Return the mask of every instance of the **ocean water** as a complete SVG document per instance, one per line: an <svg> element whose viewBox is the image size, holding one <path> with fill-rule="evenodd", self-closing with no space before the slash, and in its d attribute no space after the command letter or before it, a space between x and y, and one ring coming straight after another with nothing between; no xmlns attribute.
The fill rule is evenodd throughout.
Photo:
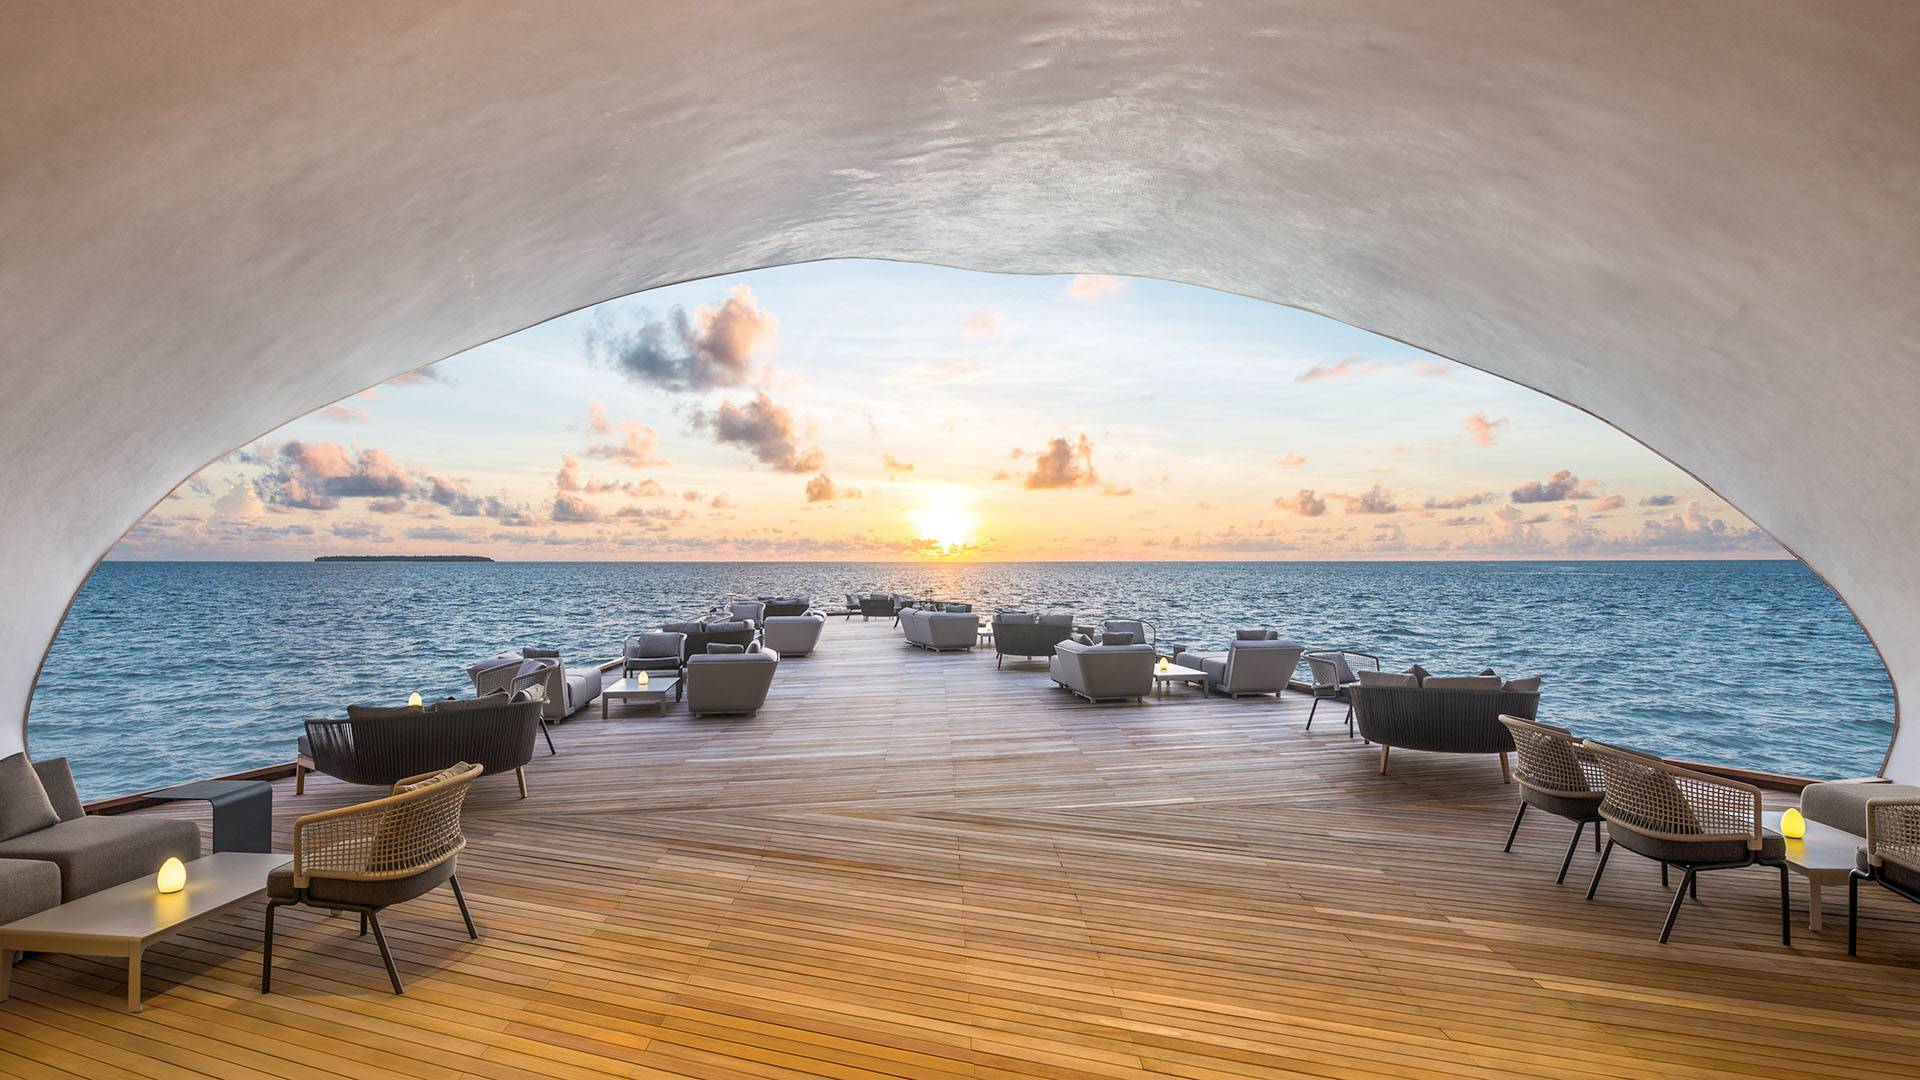
<svg viewBox="0 0 1920 1080"><path fill-rule="evenodd" d="M463 693L469 661L523 645L560 648L567 658L611 658L628 632L703 612L728 596L807 594L836 606L845 592L896 591L993 607L1074 611L1084 622L1107 616L1147 617L1161 638L1219 649L1238 627L1270 626L1313 647L1349 647L1379 654L1390 671L1416 662L1439 674L1543 675L1542 720L1665 755L1823 778L1876 773L1893 730L1893 690L1876 652L1846 607L1797 561L1718 562L797 564L793 563L103 563L82 589L41 673L29 713L35 756L70 756L83 798L95 799L291 759L304 719L338 715L344 703Z"/></svg>

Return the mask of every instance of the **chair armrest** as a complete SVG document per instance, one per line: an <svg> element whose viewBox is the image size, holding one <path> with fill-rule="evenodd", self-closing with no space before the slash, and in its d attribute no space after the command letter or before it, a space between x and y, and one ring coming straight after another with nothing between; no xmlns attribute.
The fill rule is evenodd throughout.
<svg viewBox="0 0 1920 1080"><path fill-rule="evenodd" d="M1877 867L1888 857L1905 866L1920 869L1920 797L1869 799L1866 803L1866 852L1870 864Z"/></svg>

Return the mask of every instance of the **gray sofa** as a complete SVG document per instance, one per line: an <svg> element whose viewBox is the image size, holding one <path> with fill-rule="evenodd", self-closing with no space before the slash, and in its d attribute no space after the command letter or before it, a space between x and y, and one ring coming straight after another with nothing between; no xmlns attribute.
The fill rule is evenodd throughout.
<svg viewBox="0 0 1920 1080"><path fill-rule="evenodd" d="M169 856L192 862L201 855L200 828L195 822L145 815L87 815L83 810L65 757L29 763L22 753L0 761L0 847L0 924L154 873Z"/></svg>
<svg viewBox="0 0 1920 1080"><path fill-rule="evenodd" d="M779 652L763 648L754 651L707 652L689 657L684 676L685 699L690 713L695 716L723 714L754 714L765 704L780 658ZM721 645L722 649L737 649L739 646Z"/></svg>
<svg viewBox="0 0 1920 1080"><path fill-rule="evenodd" d="M805 657L816 647L825 625L825 618L817 614L769 615L762 629L762 643L783 657Z"/></svg>
<svg viewBox="0 0 1920 1080"><path fill-rule="evenodd" d="M934 651L970 650L977 644L979 625L977 616L969 613L957 613L918 608L907 608L898 616L906 639L910 645Z"/></svg>
<svg viewBox="0 0 1920 1080"><path fill-rule="evenodd" d="M1118 645L1085 644L1069 639L1056 644L1049 665L1053 680L1066 689L1093 702L1144 698L1152 691L1154 666L1158 658L1153 646L1145 643Z"/></svg>
<svg viewBox="0 0 1920 1080"><path fill-rule="evenodd" d="M1074 618L1071 614L1040 614L1004 611L995 613L992 622L997 668L1006 657L1019 657L1029 659L1051 657L1057 644L1073 634Z"/></svg>
<svg viewBox="0 0 1920 1080"><path fill-rule="evenodd" d="M759 632L754 622L743 620L735 620L724 614L710 615L699 620L667 622L663 625L662 631L686 634L685 658L706 653L714 644L748 646L758 640Z"/></svg>
<svg viewBox="0 0 1920 1080"><path fill-rule="evenodd" d="M478 696L484 696L500 689L517 689L529 680L522 678L538 670L545 671L540 683L545 687L546 699L542 714L549 720L559 720L574 714L599 697L602 689L601 673L596 665L570 671L555 650L526 648L517 653L503 653L466 668ZM509 671L506 667L510 662L519 665Z"/></svg>
<svg viewBox="0 0 1920 1080"><path fill-rule="evenodd" d="M1278 694L1286 690L1305 650L1300 643L1280 638L1273 630L1240 631L1223 658L1185 651L1177 655L1174 662L1181 666L1206 672L1206 690L1236 697L1253 694Z"/></svg>

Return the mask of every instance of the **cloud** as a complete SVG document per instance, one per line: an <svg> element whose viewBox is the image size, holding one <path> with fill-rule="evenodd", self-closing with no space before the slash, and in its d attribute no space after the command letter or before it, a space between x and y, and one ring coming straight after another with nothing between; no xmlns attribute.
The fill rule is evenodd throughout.
<svg viewBox="0 0 1920 1080"><path fill-rule="evenodd" d="M1441 509L1459 509L1492 501L1497 496L1489 490L1449 496L1445 498L1429 498L1423 502L1423 507L1430 510Z"/></svg>
<svg viewBox="0 0 1920 1080"><path fill-rule="evenodd" d="M1489 446L1495 443L1495 429L1510 422L1507 417L1490 420L1484 410L1468 415L1464 423L1468 439L1476 445Z"/></svg>
<svg viewBox="0 0 1920 1080"><path fill-rule="evenodd" d="M709 505L714 509L730 509L735 507L735 504L727 493L723 492L714 496L710 501Z"/></svg>
<svg viewBox="0 0 1920 1080"><path fill-rule="evenodd" d="M1459 370L1459 365L1444 359L1416 360L1411 365L1413 374L1422 377L1443 377L1451 375Z"/></svg>
<svg viewBox="0 0 1920 1080"><path fill-rule="evenodd" d="M962 325L961 332L966 336L976 338L998 338L1003 336L1005 323L1003 318L994 311L983 309L972 313Z"/></svg>
<svg viewBox="0 0 1920 1080"><path fill-rule="evenodd" d="M1082 274L1074 276L1065 287L1066 294L1071 300L1096 303L1108 297L1117 295L1125 289L1125 283L1116 277L1101 274L1091 275Z"/></svg>
<svg viewBox="0 0 1920 1080"><path fill-rule="evenodd" d="M440 541L471 542L474 538L466 533L442 524L429 525L408 529L406 536L411 539Z"/></svg>
<svg viewBox="0 0 1920 1080"><path fill-rule="evenodd" d="M734 445L750 451L757 460L783 472L806 473L821 471L826 464L825 454L816 446L801 447L801 438L790 410L777 404L763 391L748 402L740 405L724 399L714 411L697 410L692 419L694 429L710 433L717 443Z"/></svg>
<svg viewBox="0 0 1920 1080"><path fill-rule="evenodd" d="M1045 490L1097 486L1101 483L1091 461L1094 445L1083 432L1075 442L1063 437L1053 437L1047 444L1045 449L1034 454L1034 467L1024 480L1024 486L1031 490ZM1024 456L1017 449L1014 456Z"/></svg>
<svg viewBox="0 0 1920 1080"><path fill-rule="evenodd" d="M912 462L901 461L889 455L883 454L882 465L889 479L895 479L899 476L913 473L915 466Z"/></svg>
<svg viewBox="0 0 1920 1080"><path fill-rule="evenodd" d="M604 405L597 401L590 401L588 405L588 431L594 434L607 435L612 433L612 425L608 419Z"/></svg>
<svg viewBox="0 0 1920 1080"><path fill-rule="evenodd" d="M1309 462L1307 458L1296 453L1289 453L1284 457L1275 460L1274 464L1283 469L1294 469L1303 466Z"/></svg>
<svg viewBox="0 0 1920 1080"><path fill-rule="evenodd" d="M385 385L396 386L436 384L451 385L451 379L447 377L436 362L396 376L386 381Z"/></svg>
<svg viewBox="0 0 1920 1080"><path fill-rule="evenodd" d="M266 503L304 509L329 510L338 507L342 498L398 497L412 493L413 481L388 454L376 448L353 451L336 443L289 441L281 445L274 467L260 478Z"/></svg>
<svg viewBox="0 0 1920 1080"><path fill-rule="evenodd" d="M213 501L214 518L219 521L236 521L254 519L264 512L266 506L252 484L232 483L226 492Z"/></svg>
<svg viewBox="0 0 1920 1080"><path fill-rule="evenodd" d="M898 385L934 386L949 385L979 379L994 374L994 369L984 365L972 357L962 357L950 361L924 362L900 369L885 376L888 383Z"/></svg>
<svg viewBox="0 0 1920 1080"><path fill-rule="evenodd" d="M659 440L654 430L636 421L620 420L617 426L623 434L621 441L591 442L583 452L590 457L623 463L632 468L668 465L672 463L653 456ZM608 423L603 411L595 414L596 405L590 405L590 424L596 433L611 434L615 425Z"/></svg>
<svg viewBox="0 0 1920 1080"><path fill-rule="evenodd" d="M1486 518L1478 516L1456 516L1445 519L1443 523L1445 526L1456 527L1486 524Z"/></svg>
<svg viewBox="0 0 1920 1080"><path fill-rule="evenodd" d="M556 522L591 522L601 520L602 515L597 508L580 496L563 492L556 495L551 513L552 520Z"/></svg>
<svg viewBox="0 0 1920 1080"><path fill-rule="evenodd" d="M319 410L316 415L321 419L339 422L366 421L370 414L366 408L335 404Z"/></svg>
<svg viewBox="0 0 1920 1080"><path fill-rule="evenodd" d="M1582 480L1567 470L1561 469L1552 474L1544 481L1530 481L1512 490L1508 498L1514 503L1529 503L1552 502L1596 497L1595 482Z"/></svg>
<svg viewBox="0 0 1920 1080"><path fill-rule="evenodd" d="M1595 512L1603 512L1621 508L1626 504L1623 496L1616 494L1604 497L1591 508Z"/></svg>
<svg viewBox="0 0 1920 1080"><path fill-rule="evenodd" d="M1343 502L1345 514L1390 514L1399 512L1402 508L1377 481L1369 490L1357 496L1334 495Z"/></svg>
<svg viewBox="0 0 1920 1080"><path fill-rule="evenodd" d="M1277 497L1272 504L1277 508L1288 510L1300 516L1315 517L1325 515L1327 508L1327 502L1310 489L1302 489L1291 497Z"/></svg>
<svg viewBox="0 0 1920 1080"><path fill-rule="evenodd" d="M1385 368L1387 364L1383 361L1375 360L1364 360L1355 356L1348 356L1333 364L1324 364L1314 365L1297 377L1295 381L1305 383L1350 377L1368 373Z"/></svg>
<svg viewBox="0 0 1920 1080"><path fill-rule="evenodd" d="M1674 505L1677 501L1677 497L1670 494L1655 494L1640 499L1637 505L1649 507L1664 507Z"/></svg>
<svg viewBox="0 0 1920 1080"><path fill-rule="evenodd" d="M666 320L647 320L639 328L619 333L603 327L590 332L586 342L590 358L640 383L680 392L749 384L757 377L759 364L778 350L778 319L764 311L746 285L736 286L718 308L702 305L690 315L676 305Z"/></svg>
<svg viewBox="0 0 1920 1080"><path fill-rule="evenodd" d="M857 489L837 487L826 473L822 472L808 480L805 487L806 501L810 503L829 502L838 499L856 499L862 497L862 493Z"/></svg>
<svg viewBox="0 0 1920 1080"><path fill-rule="evenodd" d="M368 522L336 522L330 526L332 534L345 539L360 539L379 538L382 534L382 526Z"/></svg>
<svg viewBox="0 0 1920 1080"><path fill-rule="evenodd" d="M1494 517L1507 525L1516 526L1524 526L1544 523L1552 519L1552 515L1544 512L1526 513L1511 505L1506 505L1494 511Z"/></svg>
<svg viewBox="0 0 1920 1080"><path fill-rule="evenodd" d="M456 517L488 517L506 525L519 527L533 524L532 512L525 506L509 502L498 495L478 496L471 493L467 481L451 476L423 476L420 483L425 489L424 497L430 503L446 507Z"/></svg>

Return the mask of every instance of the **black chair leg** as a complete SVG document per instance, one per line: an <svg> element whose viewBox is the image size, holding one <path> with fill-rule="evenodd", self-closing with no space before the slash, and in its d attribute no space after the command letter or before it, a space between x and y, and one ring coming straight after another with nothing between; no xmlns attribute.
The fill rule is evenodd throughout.
<svg viewBox="0 0 1920 1080"><path fill-rule="evenodd" d="M479 936L466 903L463 892L456 875L450 875L449 879L458 905L469 934L470 939L477 940Z"/></svg>
<svg viewBox="0 0 1920 1080"><path fill-rule="evenodd" d="M1699 879L1698 875L1692 875L1691 883L1683 882L1687 887L1690 894L1690 898L1696 901L1698 900L1698 883Z"/></svg>
<svg viewBox="0 0 1920 1080"><path fill-rule="evenodd" d="M1574 854L1577 849L1587 823L1582 821L1576 823L1576 830L1567 848L1563 862L1556 880L1556 884L1563 884L1571 863Z"/></svg>
<svg viewBox="0 0 1920 1080"><path fill-rule="evenodd" d="M1614 841L1610 837L1600 857L1586 894L1586 899L1590 901L1595 897L1600 880L1614 845Z"/></svg>
<svg viewBox="0 0 1920 1080"><path fill-rule="evenodd" d="M1852 956L1857 955L1858 889L1861 874L1856 870L1849 877L1848 936L1848 954Z"/></svg>
<svg viewBox="0 0 1920 1080"><path fill-rule="evenodd" d="M1664 861L1661 865L1661 879L1663 888L1669 888L1670 884L1668 866Z"/></svg>
<svg viewBox="0 0 1920 1080"><path fill-rule="evenodd" d="M363 937L368 933L368 916L363 911L360 915L359 926L359 935Z"/></svg>
<svg viewBox="0 0 1920 1080"><path fill-rule="evenodd" d="M545 719L542 717L540 721L540 726L546 742L549 747L550 756L557 756L557 751L554 747L553 741Z"/></svg>
<svg viewBox="0 0 1920 1080"><path fill-rule="evenodd" d="M266 905L261 982L261 994L270 993L272 954L276 910L282 903L270 899Z"/></svg>
<svg viewBox="0 0 1920 1080"><path fill-rule="evenodd" d="M1783 864L1779 867L1780 881L1782 935L1783 945L1791 946L1791 910L1787 867Z"/></svg>
<svg viewBox="0 0 1920 1080"><path fill-rule="evenodd" d="M369 922L391 981L394 993L398 995L404 993L400 976L393 957L375 912L370 911L364 914Z"/></svg>
<svg viewBox="0 0 1920 1080"><path fill-rule="evenodd" d="M1519 805L1503 850L1509 852L1515 840L1519 826L1528 806L1523 800Z"/></svg>
<svg viewBox="0 0 1920 1080"><path fill-rule="evenodd" d="M1660 944L1667 944L1681 905L1686 898L1696 875L1693 868L1689 867L1684 870L1683 878L1679 889L1675 890L1674 897L1659 939Z"/></svg>
<svg viewBox="0 0 1920 1080"><path fill-rule="evenodd" d="M1308 720L1306 724L1305 730L1310 731L1313 718L1321 699L1317 695L1313 701L1310 711Z"/></svg>
<svg viewBox="0 0 1920 1080"><path fill-rule="evenodd" d="M1599 852L1601 849L1601 837L1602 827L1600 822L1596 821L1593 836L1594 851Z"/></svg>

